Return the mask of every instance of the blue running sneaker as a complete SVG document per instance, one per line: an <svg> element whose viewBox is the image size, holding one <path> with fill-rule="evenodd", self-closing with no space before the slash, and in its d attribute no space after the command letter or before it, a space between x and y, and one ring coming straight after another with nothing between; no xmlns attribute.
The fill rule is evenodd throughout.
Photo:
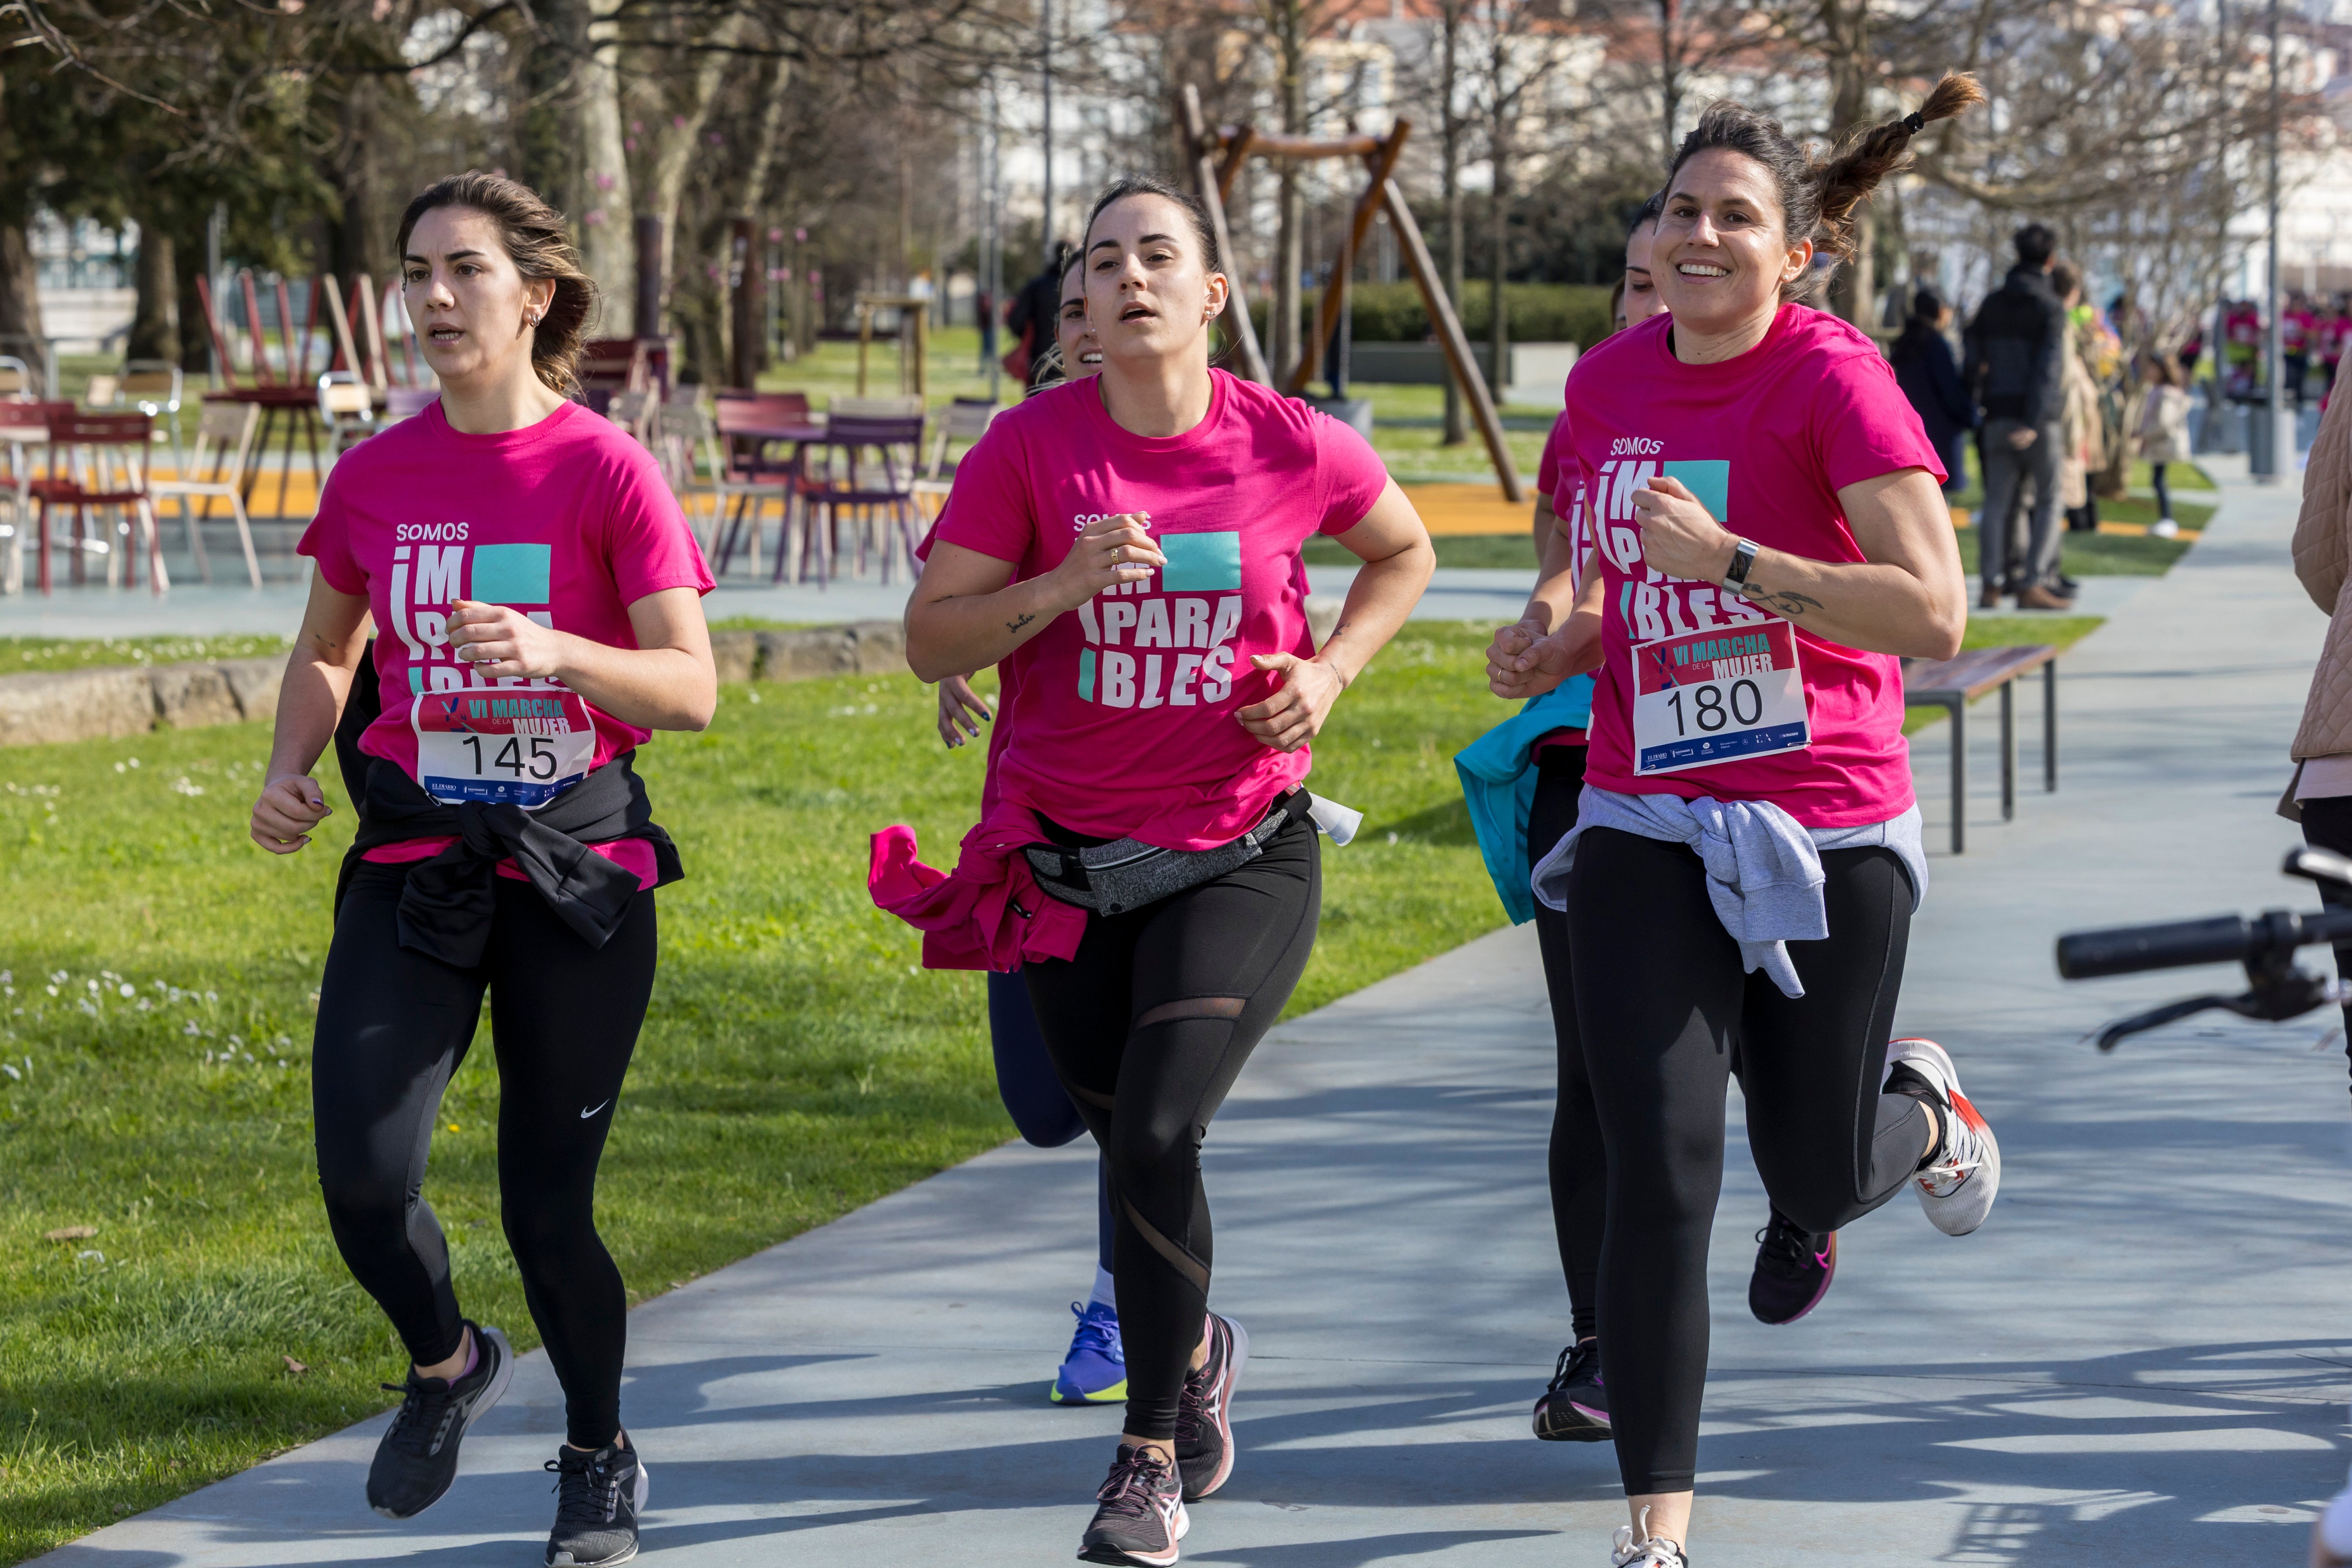
<svg viewBox="0 0 2352 1568"><path fill-rule="evenodd" d="M1114 1306L1094 1303L1073 1303L1070 1308L1078 1320L1073 1340L1048 1396L1056 1404L1107 1404L1123 1402L1128 1394L1128 1379L1118 1315Z"/></svg>

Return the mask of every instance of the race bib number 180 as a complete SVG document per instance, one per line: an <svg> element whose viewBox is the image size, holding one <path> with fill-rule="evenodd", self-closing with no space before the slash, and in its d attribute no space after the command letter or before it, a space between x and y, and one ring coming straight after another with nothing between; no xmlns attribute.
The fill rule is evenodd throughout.
<svg viewBox="0 0 2352 1568"><path fill-rule="evenodd" d="M597 735L586 704L577 693L563 689L489 687L425 692L415 698L411 718L418 746L417 780L428 794L444 804L505 803L536 810L588 773L593 759Z"/></svg>
<svg viewBox="0 0 2352 1568"><path fill-rule="evenodd" d="M1633 715L1634 773L1656 774L1802 749L1810 744L1809 713L1798 664L1793 626L1783 619L1738 627L1687 634L1635 645L1631 651L1634 668Z"/></svg>

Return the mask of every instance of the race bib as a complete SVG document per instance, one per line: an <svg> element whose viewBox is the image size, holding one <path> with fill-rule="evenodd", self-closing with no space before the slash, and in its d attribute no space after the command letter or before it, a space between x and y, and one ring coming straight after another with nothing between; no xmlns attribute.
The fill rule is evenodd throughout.
<svg viewBox="0 0 2352 1568"><path fill-rule="evenodd" d="M1777 619L1737 628L1697 632L1637 644L1631 650L1634 669L1633 713L1634 773L1657 774L1805 748L1810 744L1809 713L1798 663L1793 626Z"/></svg>
<svg viewBox="0 0 2352 1568"><path fill-rule="evenodd" d="M418 748L417 782L434 799L448 805L478 801L538 809L590 772L596 745L596 732L585 701L577 693L557 687L487 687L426 691L415 697L411 717Z"/></svg>

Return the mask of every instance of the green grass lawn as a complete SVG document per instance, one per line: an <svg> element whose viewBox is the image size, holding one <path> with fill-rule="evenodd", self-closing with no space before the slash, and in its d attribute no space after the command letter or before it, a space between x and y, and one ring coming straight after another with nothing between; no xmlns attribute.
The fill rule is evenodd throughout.
<svg viewBox="0 0 2352 1568"><path fill-rule="evenodd" d="M286 652L289 639L274 634L226 634L205 637L173 636L95 639L62 639L30 637L0 637L0 675L201 660L228 659Z"/></svg>
<svg viewBox="0 0 2352 1568"><path fill-rule="evenodd" d="M338 808L309 851L279 861L249 844L243 826L269 743L267 725L245 725L0 752L0 1563L12 1563L356 1420L387 1403L375 1385L402 1370L391 1332L334 1256L315 1191L306 1052L337 860L353 826L330 767L320 780ZM931 693L908 676L729 688L706 735L658 737L643 757L659 817L679 839L690 879L662 895L663 969L603 1173L600 1221L637 1300L657 1293L982 1152L1013 1135L993 1092L980 975L920 971L917 933L872 909L863 887L868 834L895 821L914 825L933 864L949 861L976 805L982 752L939 746ZM1342 700L1318 751L1317 788L1368 814L1357 843L1328 853L1322 936L1290 1011L1316 1006L1489 929L1503 918L1469 836L1450 756L1508 710L1483 687L1487 627L1415 622ZM468 1311L537 1342L496 1217L494 1070L485 1039L457 1076L445 1106L430 1184ZM1039 1323L1040 1385L1060 1341Z"/></svg>

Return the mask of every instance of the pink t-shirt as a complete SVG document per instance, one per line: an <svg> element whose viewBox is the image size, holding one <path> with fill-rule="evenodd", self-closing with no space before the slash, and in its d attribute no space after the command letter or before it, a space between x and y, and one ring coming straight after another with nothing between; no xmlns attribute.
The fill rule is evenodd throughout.
<svg viewBox="0 0 2352 1568"><path fill-rule="evenodd" d="M1631 495L1659 476L1679 478L1727 529L1761 545L1825 562L1864 561L1836 498L1841 488L1907 468L1924 468L1941 481L1946 472L1885 359L1866 334L1822 310L1788 304L1759 347L1726 363L1685 365L1669 349L1670 316L1637 323L1582 356L1568 379L1567 402L1604 576L1603 658L1594 699L1587 780L1616 793L1774 802L1805 827L1851 827L1892 819L1913 805L1899 660L1794 632L1811 743L1801 748L1671 773L1633 772L1633 647L1649 641L1719 629L1735 633L1782 618L1713 584L1664 576L1644 563Z"/></svg>
<svg viewBox="0 0 2352 1568"><path fill-rule="evenodd" d="M1303 606L1308 587L1300 548L1313 532L1341 533L1363 520L1389 481L1377 454L1351 429L1298 401L1213 370L1211 408L1200 426L1176 437L1140 437L1119 427L1104 409L1093 377L1034 395L1001 416L961 462L939 526L938 539L1011 563L1024 580L1053 571L1086 526L1106 516L1142 511L1169 563L1150 578L1111 590L1055 620L999 666L1013 682L992 773L1005 796L1083 836L1135 837L1170 849L1208 848L1245 833L1311 766L1308 747L1285 755L1249 735L1234 715L1276 690L1277 679L1251 666L1251 654L1314 652Z"/></svg>
<svg viewBox="0 0 2352 1568"><path fill-rule="evenodd" d="M995 710L989 721L982 800L982 815L984 819L993 813L998 800L997 763L1008 732L1017 679L1013 660L1008 659L997 666L1000 687ZM935 521L912 552L919 563L927 563L940 531ZM1012 581L1020 580L1017 570Z"/></svg>
<svg viewBox="0 0 2352 1568"><path fill-rule="evenodd" d="M1552 426L1539 457L1537 484L1538 494L1556 496L1564 461L1572 446L1570 424L1565 409ZM1555 513L1559 509L1555 500Z"/></svg>
<svg viewBox="0 0 2352 1568"><path fill-rule="evenodd" d="M626 606L653 593L683 585L707 594L714 585L688 522L651 454L610 422L571 402L525 429L485 436L454 432L438 403L360 444L337 462L299 549L336 591L366 597L378 629L375 660L383 713L362 736L358 748L419 776L420 731L433 729L439 710L491 703L499 723L529 708L515 734L559 729L574 705L593 731L593 746L581 732L578 760L592 768L646 742L651 732L602 713L552 681L486 680L452 659L446 628L452 601L461 597L518 607L543 625L620 648L636 646ZM535 762L518 746L511 768L497 763L503 738L486 748L492 759L471 796L537 805L569 778L542 746ZM625 841L597 848L649 879L652 853L643 842ZM371 851L367 859L394 861L428 856L451 840L423 839Z"/></svg>

